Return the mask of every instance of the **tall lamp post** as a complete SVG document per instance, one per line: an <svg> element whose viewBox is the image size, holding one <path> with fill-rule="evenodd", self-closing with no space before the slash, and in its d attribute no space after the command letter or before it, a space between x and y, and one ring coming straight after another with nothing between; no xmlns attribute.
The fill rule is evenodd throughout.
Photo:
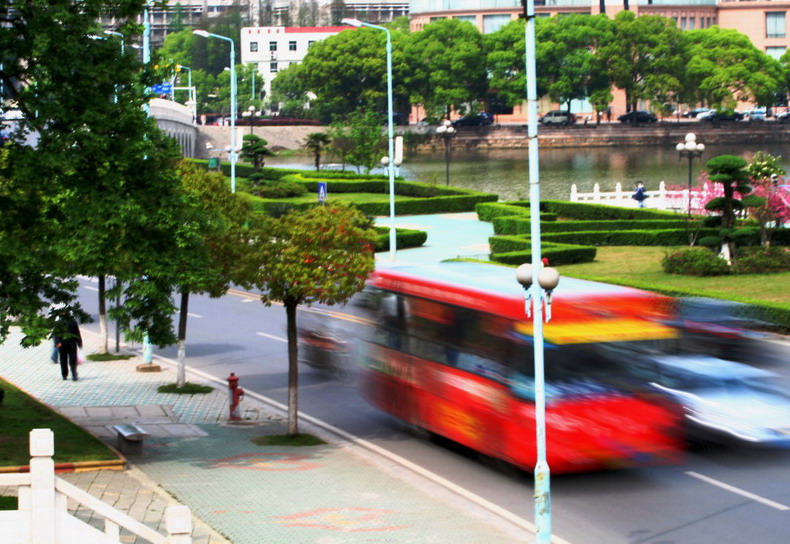
<svg viewBox="0 0 790 544"><path fill-rule="evenodd" d="M450 120L444 120L436 129L436 133L442 137L444 141L445 151L446 173L446 185L449 186L450 174L451 144L455 131Z"/></svg>
<svg viewBox="0 0 790 544"><path fill-rule="evenodd" d="M250 135L254 134L253 133L253 127L255 118L260 116L261 112L256 110L255 105L250 105L247 111L242 112L242 117L249 118L250 126Z"/></svg>
<svg viewBox="0 0 790 544"><path fill-rule="evenodd" d="M535 377L535 410L537 458L534 473L534 505L536 532L536 539L539 544L551 544L551 513L550 472L546 454L544 351L542 304L535 303L533 315L533 337ZM540 227L540 196L539 173L537 73L536 67L535 0L525 0L525 57L527 90L528 132L528 166L530 194L531 271L542 270ZM540 282L531 282L532 299L540 302L542 295ZM527 278L520 276L519 281Z"/></svg>
<svg viewBox="0 0 790 544"><path fill-rule="evenodd" d="M236 133L236 82L235 59L235 45L233 39L203 30L193 30L193 34L206 38L214 38L224 40L230 42L230 74L231 126L230 148L229 157L231 168L231 188L233 193L235 193L236 180L235 169L237 158Z"/></svg>
<svg viewBox="0 0 790 544"><path fill-rule="evenodd" d="M701 158L705 148L705 145L696 141L696 135L693 133L687 133L685 137L685 141L677 144L676 148L679 154L679 159L688 158L688 218L691 219L692 178L692 163L695 158Z"/></svg>
<svg viewBox="0 0 790 544"><path fill-rule="evenodd" d="M363 22L356 19L348 18L344 18L341 22L347 25L358 28L363 26L386 32L387 89L388 105L388 160L387 165L389 180L389 189L390 195L389 199L390 209L390 232L389 240L391 260L395 261L396 257L395 203L394 176L395 167L394 154L394 132L393 109L392 58L391 32L387 28L380 26Z"/></svg>

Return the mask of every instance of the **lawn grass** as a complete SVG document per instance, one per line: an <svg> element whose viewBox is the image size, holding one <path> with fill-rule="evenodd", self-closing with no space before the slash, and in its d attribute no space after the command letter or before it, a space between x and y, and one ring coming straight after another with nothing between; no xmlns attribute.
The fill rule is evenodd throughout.
<svg viewBox="0 0 790 544"><path fill-rule="evenodd" d="M159 386L156 390L160 393L187 394L191 395L198 394L205 394L213 392L214 388L210 386L202 385L189 382L185 382L184 386L180 387L175 383L167 384Z"/></svg>
<svg viewBox="0 0 790 544"><path fill-rule="evenodd" d="M118 455L105 444L78 426L0 378L0 385L5 393L3 402L0 406L0 466L23 466L29 464L29 434L31 429L48 428L54 432L55 444L55 453L53 457L55 463L114 460L119 459Z"/></svg>
<svg viewBox="0 0 790 544"><path fill-rule="evenodd" d="M667 274L661 269L661 260L666 252L680 248L669 248L638 246L598 247L595 262L556 266L561 275L636 286L660 286L681 291L689 291L706 294L717 298L748 299L786 305L790 306L790 271L773 274L761 274L701 277L683 276Z"/></svg>

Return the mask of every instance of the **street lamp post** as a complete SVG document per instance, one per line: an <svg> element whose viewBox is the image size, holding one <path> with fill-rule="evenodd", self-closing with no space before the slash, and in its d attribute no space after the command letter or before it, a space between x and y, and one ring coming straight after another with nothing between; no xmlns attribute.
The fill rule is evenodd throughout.
<svg viewBox="0 0 790 544"><path fill-rule="evenodd" d="M261 112L256 110L255 105L250 105L247 111L242 112L242 117L249 118L250 126L250 135L254 134L253 133L253 127L255 118L260 116Z"/></svg>
<svg viewBox="0 0 790 544"><path fill-rule="evenodd" d="M535 383L535 416L537 457L534 472L534 505L536 532L536 539L539 544L551 544L551 514L550 471L546 454L545 386L544 369L544 349L542 303L534 306L533 333ZM530 212L531 270L544 272L548 269L542 270L540 226L540 196L539 173L537 73L536 65L535 0L525 0L525 57L527 90L528 134L528 166L530 193ZM536 302L541 300L541 282L533 282L531 286L533 290L532 297ZM519 281L527 278L520 276Z"/></svg>
<svg viewBox="0 0 790 544"><path fill-rule="evenodd" d="M396 242L395 217L395 196L394 171L395 167L394 154L393 90L392 77L392 54L391 33L387 28L350 18L344 18L341 23L358 28L363 26L386 32L387 89L388 107L388 160L387 165L389 180L390 227L389 239L390 247L390 257L393 262L396 258Z"/></svg>
<svg viewBox="0 0 790 544"><path fill-rule="evenodd" d="M693 133L687 133L685 137L685 141L677 144L676 148L679 154L679 159L688 158L688 218L691 219L692 178L692 163L695 158L701 158L705 148L705 145L696 141L696 135Z"/></svg>
<svg viewBox="0 0 790 544"><path fill-rule="evenodd" d="M455 131L450 120L444 120L436 129L436 133L442 137L444 141L445 151L446 173L446 185L449 186L450 174L451 144Z"/></svg>
<svg viewBox="0 0 790 544"><path fill-rule="evenodd" d="M218 39L224 40L230 42L230 76L231 126L230 148L229 157L231 168L231 188L233 193L235 193L236 180L235 169L237 158L236 131L236 82L235 59L235 47L234 40L230 38L205 31L206 30L193 30L193 34L206 38L212 37Z"/></svg>

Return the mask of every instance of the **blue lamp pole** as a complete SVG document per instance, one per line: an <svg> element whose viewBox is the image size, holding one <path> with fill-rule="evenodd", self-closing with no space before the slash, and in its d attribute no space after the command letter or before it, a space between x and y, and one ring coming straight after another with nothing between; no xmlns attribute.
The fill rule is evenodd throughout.
<svg viewBox="0 0 790 544"><path fill-rule="evenodd" d="M229 160L231 165L231 191L235 193L236 178L235 171L235 167L237 159L236 138L236 82L235 59L235 47L234 40L230 38L208 32L204 30L193 30L193 34L206 38L212 37L230 42L230 76L231 80L230 84L231 120L231 131Z"/></svg>
<svg viewBox="0 0 790 544"><path fill-rule="evenodd" d="M394 175L395 168L394 153L393 91L392 76L392 53L391 34L388 28L363 22L356 19L348 18L344 18L341 22L353 27L367 27L386 32L387 81L388 113L388 159L387 166L389 179L390 205L390 232L389 240L391 261L395 261L396 255L395 204Z"/></svg>
<svg viewBox="0 0 790 544"><path fill-rule="evenodd" d="M560 278L553 269L542 269L540 229L540 193L539 176L538 119L536 63L535 13L534 0L526 0L525 13L526 73L528 124L528 166L530 193L531 269L528 274L524 268L520 267L521 274L517 274L518 281L528 290L527 313L529 315L530 298L534 302L533 325L535 380L535 409L537 456L534 474L534 487L536 536L538 544L551 544L551 516L550 471L546 454L545 377L544 371L543 292L545 288L549 294L546 318L550 318L550 293ZM533 276L537 276L537 281L532 281Z"/></svg>

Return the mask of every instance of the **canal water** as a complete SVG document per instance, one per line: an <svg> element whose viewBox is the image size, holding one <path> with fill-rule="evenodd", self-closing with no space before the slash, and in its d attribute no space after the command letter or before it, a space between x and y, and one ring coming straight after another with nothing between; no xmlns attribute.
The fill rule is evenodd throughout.
<svg viewBox="0 0 790 544"><path fill-rule="evenodd" d="M669 186L687 187L688 181L688 159L679 160L677 151L673 148L642 146L625 147L541 149L539 162L541 199L567 200L570 196L571 185L576 184L579 192L591 192L595 183L600 184L600 191L614 191L616 183L621 182L624 190L630 191L636 181L642 180L647 190L656 190L662 180ZM450 185L497 194L501 200L526 199L529 193L527 150L455 151L450 161ZM446 183L445 156L443 152L406 155L399 173L406 179L442 185ZM696 185L705 161L722 154L734 154L750 160L755 152L762 151L781 157L785 167L790 173L790 144L738 145L708 145L701 160L692 162L692 183ZM312 169L311 159L304 157L272 158L267 159L267 165ZM384 173L383 169L376 169L377 173Z"/></svg>

